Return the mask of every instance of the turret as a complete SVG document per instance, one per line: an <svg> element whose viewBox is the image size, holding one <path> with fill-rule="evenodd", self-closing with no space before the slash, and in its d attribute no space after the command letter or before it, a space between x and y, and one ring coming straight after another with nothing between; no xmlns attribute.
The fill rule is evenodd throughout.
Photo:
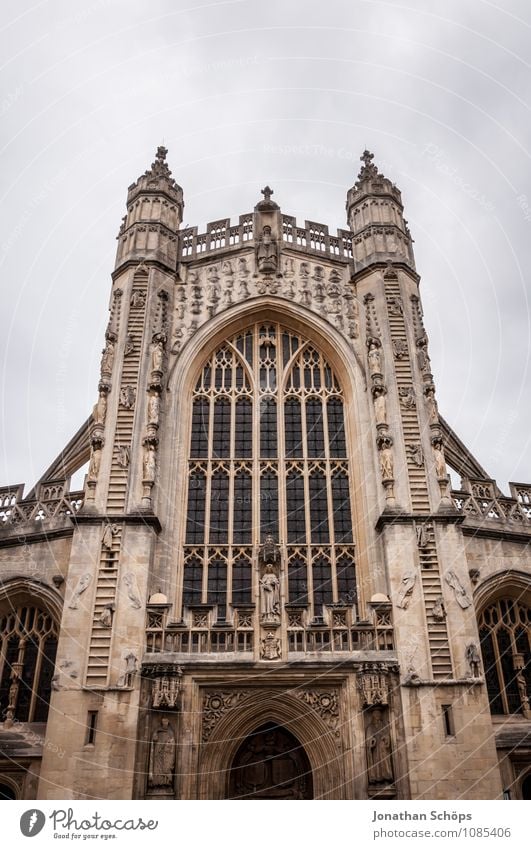
<svg viewBox="0 0 531 849"><path fill-rule="evenodd" d="M167 149L159 145L155 159L150 169L128 188L127 203L127 214L123 219L118 236L116 269L131 261L137 263L141 260L157 261L167 268L175 269L177 260L177 233L181 223L184 205L182 189L171 176L171 172L166 161Z"/></svg>
<svg viewBox="0 0 531 849"><path fill-rule="evenodd" d="M415 270L415 265L411 236L404 217L400 190L387 178L383 176L372 162L374 155L366 149L360 158L363 164L355 184L348 192L346 206L348 223L353 235L353 250L354 258L358 266L365 267L375 262L403 262Z"/></svg>

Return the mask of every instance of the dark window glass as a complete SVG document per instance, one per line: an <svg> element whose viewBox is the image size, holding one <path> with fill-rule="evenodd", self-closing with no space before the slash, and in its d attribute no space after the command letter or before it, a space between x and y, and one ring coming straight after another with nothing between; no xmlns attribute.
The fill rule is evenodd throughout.
<svg viewBox="0 0 531 849"><path fill-rule="evenodd" d="M260 517L261 537L264 538L267 533L272 534L275 540L278 540L278 482L275 474L271 471L267 471L262 474L260 482Z"/></svg>
<svg viewBox="0 0 531 849"><path fill-rule="evenodd" d="M252 603L252 573L250 563L244 559L234 561L232 573L232 605L237 606L246 605Z"/></svg>
<svg viewBox="0 0 531 849"><path fill-rule="evenodd" d="M287 476L286 488L288 541L292 543L304 542L306 538L304 495L304 480L302 475L297 473L292 473Z"/></svg>
<svg viewBox="0 0 531 849"><path fill-rule="evenodd" d="M500 628L497 632L498 649L503 673L506 696L510 713L516 713L521 709L521 705L513 666L511 644L510 633L504 628Z"/></svg>
<svg viewBox="0 0 531 849"><path fill-rule="evenodd" d="M208 456L209 407L209 399L199 398L193 402L192 426L190 454L191 458L203 458Z"/></svg>
<svg viewBox="0 0 531 849"><path fill-rule="evenodd" d="M57 639L54 637L48 637L43 645L43 653L41 661L41 669L39 678L38 695L35 705L33 721L38 722L45 722L47 718L51 693L51 685L54 672L55 662L57 650Z"/></svg>
<svg viewBox="0 0 531 849"><path fill-rule="evenodd" d="M343 402L337 398L331 398L327 404L328 428L328 433L330 449L330 456L335 457L342 458L346 457L346 446L344 422L343 407Z"/></svg>
<svg viewBox="0 0 531 849"><path fill-rule="evenodd" d="M252 455L252 405L250 399L240 399L236 402L235 411L235 458L250 458Z"/></svg>
<svg viewBox="0 0 531 849"><path fill-rule="evenodd" d="M213 457L227 458L230 454L230 438L231 408L230 401L225 398L218 398L215 403L214 408L213 443Z"/></svg>
<svg viewBox="0 0 531 849"><path fill-rule="evenodd" d="M284 408L285 430L286 457L290 457L303 458L303 453L302 432L301 405L299 400L295 398L287 398Z"/></svg>
<svg viewBox="0 0 531 849"><path fill-rule="evenodd" d="M308 457L324 457L324 452L323 412L322 403L320 399L311 398L306 401L306 422L308 453Z"/></svg>
<svg viewBox="0 0 531 849"><path fill-rule="evenodd" d="M233 542L237 544L246 544L251 542L252 526L252 486L251 475L246 472L241 472L235 477L234 486L234 502L233 525Z"/></svg>
<svg viewBox="0 0 531 849"><path fill-rule="evenodd" d="M289 602L295 604L308 604L308 598L307 569L304 559L295 557L290 560L288 567L288 586Z"/></svg>
<svg viewBox="0 0 531 849"><path fill-rule="evenodd" d="M226 617L227 577L227 567L225 561L216 558L209 563L208 572L208 603L217 605L217 616L218 620L224 620Z"/></svg>
<svg viewBox="0 0 531 849"><path fill-rule="evenodd" d="M183 594L183 605L190 606L201 604L202 600L202 587L203 565L199 558L192 558L185 564L184 571Z"/></svg>
<svg viewBox="0 0 531 849"><path fill-rule="evenodd" d="M186 542L191 544L204 542L205 532L205 510L206 484L205 475L199 472L194 472L190 475L189 484L187 518Z"/></svg>
<svg viewBox="0 0 531 849"><path fill-rule="evenodd" d="M327 500L326 479L323 473L314 471L309 480L310 511L311 529L311 539L312 543L325 543L329 542L328 506Z"/></svg>
<svg viewBox="0 0 531 849"><path fill-rule="evenodd" d="M276 401L272 398L263 398L260 403L260 456L264 458L277 457L277 432L278 428L277 421L277 408Z"/></svg>
<svg viewBox="0 0 531 849"><path fill-rule="evenodd" d="M336 563L337 591L338 593L338 602L349 605L354 604L357 599L355 563L347 556L341 556Z"/></svg>
<svg viewBox="0 0 531 849"><path fill-rule="evenodd" d="M25 646L23 668L19 686L17 702L16 718L21 722L25 722L29 721L29 714L34 682L38 652L38 644L34 638L28 638Z"/></svg>
<svg viewBox="0 0 531 849"><path fill-rule="evenodd" d="M317 557L312 564L313 592L314 608L314 614L318 616L322 615L322 606L331 604L333 599L332 589L331 570L329 562L323 557Z"/></svg>
<svg viewBox="0 0 531 849"><path fill-rule="evenodd" d="M9 691L11 684L11 677L13 669L13 664L17 661L19 641L16 636L12 636L8 640L2 672L2 676L0 684L0 721L3 721L9 704Z"/></svg>
<svg viewBox="0 0 531 849"><path fill-rule="evenodd" d="M212 477L211 482L210 517L209 528L209 541L212 543L224 543L228 541L228 517L229 495L229 481L228 476L223 470L217 470Z"/></svg>
<svg viewBox="0 0 531 849"><path fill-rule="evenodd" d="M332 495L333 503L335 538L335 543L346 542L352 542L352 523L350 505L349 485L347 475L341 472L335 475L332 479Z"/></svg>

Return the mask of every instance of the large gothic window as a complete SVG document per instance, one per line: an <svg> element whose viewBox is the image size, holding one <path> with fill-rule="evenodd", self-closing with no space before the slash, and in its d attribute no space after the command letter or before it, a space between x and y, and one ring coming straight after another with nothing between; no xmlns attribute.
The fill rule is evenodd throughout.
<svg viewBox="0 0 531 849"><path fill-rule="evenodd" d="M51 685L57 648L57 634L55 624L52 616L35 606L21 606L0 615L0 718L4 720L10 705L16 719L21 722L46 722L51 692Z"/></svg>
<svg viewBox="0 0 531 849"><path fill-rule="evenodd" d="M281 545L287 576L285 594L290 604L310 605L313 616L322 617L323 606L335 603L352 604L356 598L353 533L343 395L335 374L320 352L306 340L275 323L256 324L226 341L211 355L202 370L193 392L183 573L183 605L216 604L218 620L224 620L233 608L254 602L253 552L269 533Z"/></svg>
<svg viewBox="0 0 531 849"><path fill-rule="evenodd" d="M529 709L529 700L531 696L531 609L515 600L509 599L502 599L487 607L480 616L479 629L484 669L491 710L495 714L513 714Z"/></svg>

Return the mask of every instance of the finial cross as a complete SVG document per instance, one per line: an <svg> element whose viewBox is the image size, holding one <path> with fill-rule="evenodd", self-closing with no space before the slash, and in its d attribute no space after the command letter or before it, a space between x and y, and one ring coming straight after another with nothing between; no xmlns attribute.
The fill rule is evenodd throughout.
<svg viewBox="0 0 531 849"><path fill-rule="evenodd" d="M266 187L261 190L261 192L264 196L265 201L270 201L272 194L274 193L272 189L267 185Z"/></svg>

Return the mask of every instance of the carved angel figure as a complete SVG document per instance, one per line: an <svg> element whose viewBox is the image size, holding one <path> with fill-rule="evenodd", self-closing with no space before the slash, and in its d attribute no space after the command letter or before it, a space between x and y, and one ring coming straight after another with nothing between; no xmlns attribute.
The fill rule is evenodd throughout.
<svg viewBox="0 0 531 849"><path fill-rule="evenodd" d="M90 573L84 573L79 579L75 589L70 603L69 608L73 609L77 609L80 596L86 591L91 582L91 577Z"/></svg>
<svg viewBox="0 0 531 849"><path fill-rule="evenodd" d="M139 596L138 590L135 577L132 572L128 572L124 574L123 580L126 587L127 587L128 597L131 603L131 607L138 609L141 607L141 602Z"/></svg>
<svg viewBox="0 0 531 849"><path fill-rule="evenodd" d="M405 572L402 578L398 597L397 606L402 609L407 609L416 581L416 572L412 569Z"/></svg>
<svg viewBox="0 0 531 849"><path fill-rule="evenodd" d="M463 609L467 609L471 604L471 600L456 575L452 570L448 570L445 575L445 581L454 591L455 598L458 603Z"/></svg>

